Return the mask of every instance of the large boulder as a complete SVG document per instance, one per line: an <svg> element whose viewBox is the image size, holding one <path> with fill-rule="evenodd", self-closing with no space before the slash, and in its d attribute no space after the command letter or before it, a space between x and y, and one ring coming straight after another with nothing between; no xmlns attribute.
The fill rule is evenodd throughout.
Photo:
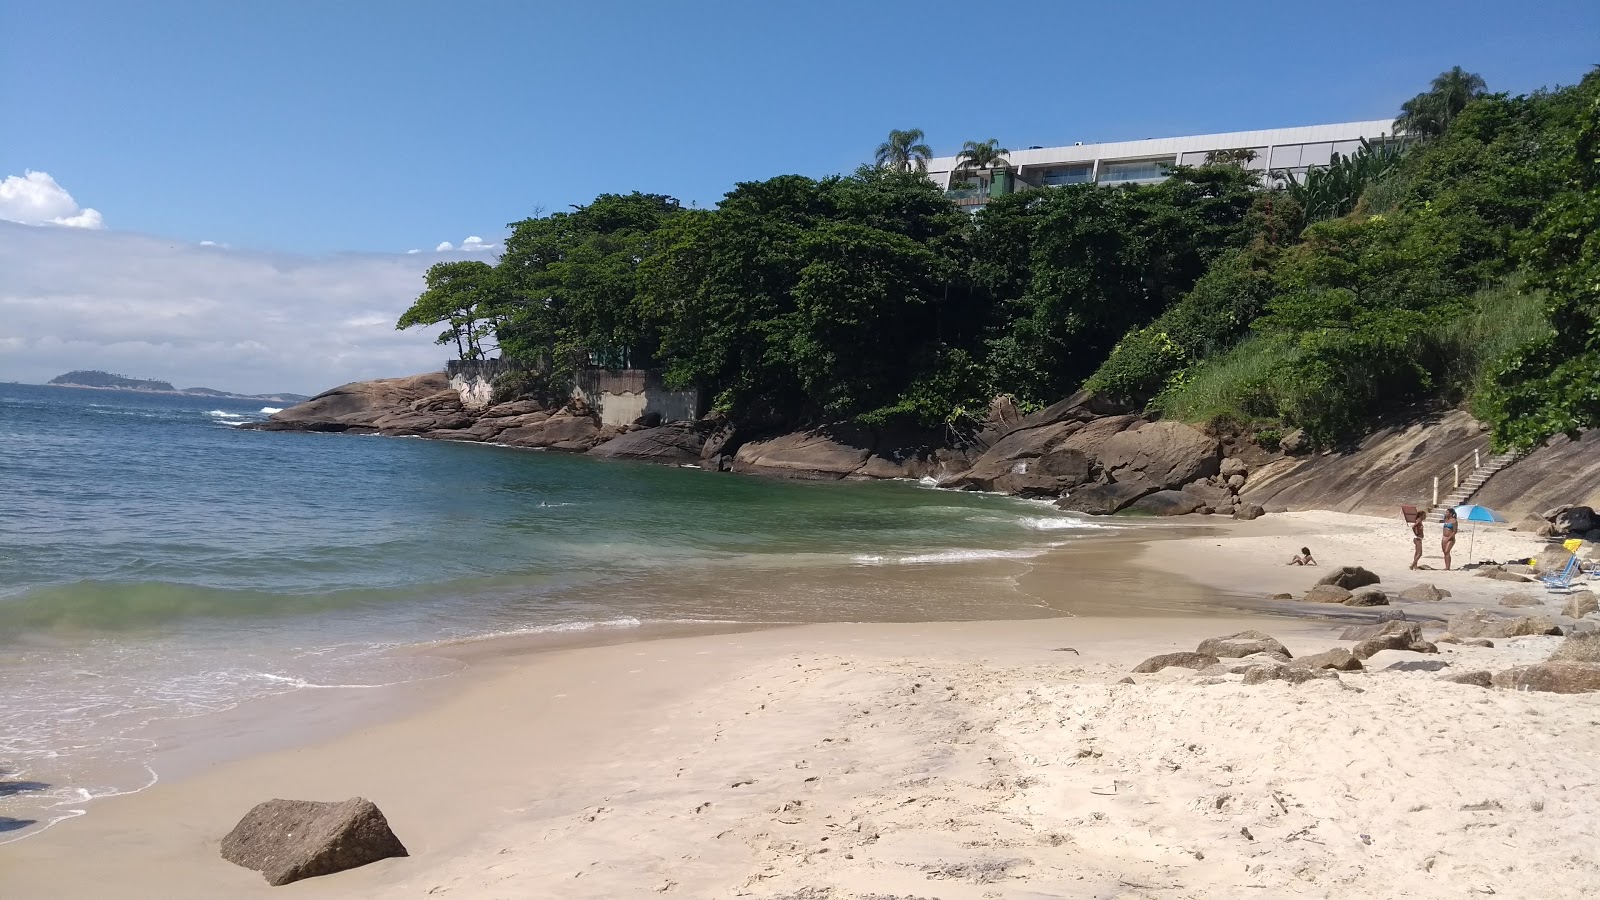
<svg viewBox="0 0 1600 900"><path fill-rule="evenodd" d="M1281 437L1278 448L1287 456L1299 456L1310 452L1313 448L1308 437L1302 429L1296 429Z"/></svg>
<svg viewBox="0 0 1600 900"><path fill-rule="evenodd" d="M1194 512L1204 505L1186 491L1164 490L1150 494L1135 501L1125 509L1129 514L1165 517L1186 515Z"/></svg>
<svg viewBox="0 0 1600 900"><path fill-rule="evenodd" d="M1253 520L1265 514L1264 508L1259 504L1251 502L1246 502L1238 505L1233 515L1236 520Z"/></svg>
<svg viewBox="0 0 1600 900"><path fill-rule="evenodd" d="M1360 640L1351 649L1352 655L1363 660L1368 659L1377 653L1386 650L1398 650L1429 653L1438 651L1436 647L1423 639L1420 625L1415 622L1391 621L1382 623L1378 632Z"/></svg>
<svg viewBox="0 0 1600 900"><path fill-rule="evenodd" d="M1459 638L1506 638L1533 635L1562 635L1562 629L1546 616L1505 617L1486 609L1472 609L1449 618L1447 629L1449 633Z"/></svg>
<svg viewBox="0 0 1600 900"><path fill-rule="evenodd" d="M1549 662L1578 662L1600 664L1600 632L1590 632L1566 636L1549 658Z"/></svg>
<svg viewBox="0 0 1600 900"><path fill-rule="evenodd" d="M1255 630L1249 630L1225 636L1210 638L1202 641L1198 647L1196 652L1222 658L1238 658L1260 653L1275 653L1287 658L1292 656L1284 645L1268 634Z"/></svg>
<svg viewBox="0 0 1600 900"><path fill-rule="evenodd" d="M1600 518L1597 518L1593 509L1587 506L1571 506L1561 511L1551 519L1554 531L1558 534L1567 534L1571 533L1584 534L1600 526Z"/></svg>
<svg viewBox="0 0 1600 900"><path fill-rule="evenodd" d="M407 857L407 850L391 830L382 812L372 802L359 797L340 802L326 802L274 799L254 806L221 841L221 855L232 863L261 872L270 885L279 886L303 879L342 871L390 857Z"/></svg>
<svg viewBox="0 0 1600 900"><path fill-rule="evenodd" d="M1364 668L1361 660L1351 650L1344 648L1335 648L1320 653L1300 657L1291 663L1290 667L1312 669L1331 669L1343 671L1359 671Z"/></svg>
<svg viewBox="0 0 1600 900"><path fill-rule="evenodd" d="M1600 602L1592 591L1586 590L1580 590L1567 595L1566 601L1561 614L1574 618L1580 618L1600 610Z"/></svg>
<svg viewBox="0 0 1600 900"><path fill-rule="evenodd" d="M569 411L564 411L543 420L502 431L496 437L497 442L517 447L545 448L576 452L584 452L602 440L602 431L597 420L589 415L576 415Z"/></svg>
<svg viewBox="0 0 1600 900"><path fill-rule="evenodd" d="M874 440L869 431L853 426L828 426L808 431L791 433L768 439L744 443L733 456L732 471L743 474L756 474L810 480L839 480L853 474L865 464L872 451Z"/></svg>
<svg viewBox="0 0 1600 900"><path fill-rule="evenodd" d="M626 459L665 464L699 464L704 436L694 425L686 423L675 423L629 432L597 445L588 451L586 455L604 458Z"/></svg>
<svg viewBox="0 0 1600 900"><path fill-rule="evenodd" d="M1136 473L1160 489L1178 489L1189 483L1218 473L1221 459L1220 445L1218 441L1185 424L1172 421L1157 421L1111 435L1099 448L1099 460L1106 475L1116 482Z"/></svg>
<svg viewBox="0 0 1600 900"><path fill-rule="evenodd" d="M1134 476L1127 480L1105 484L1096 484L1074 490L1055 504L1060 509L1094 515L1110 515L1125 508L1140 498L1155 492L1158 488L1150 482Z"/></svg>
<svg viewBox="0 0 1600 900"><path fill-rule="evenodd" d="M1206 479L1192 483L1183 487L1182 492L1190 496L1197 502L1199 507L1210 507L1216 510L1223 509L1232 505L1234 498L1233 492L1225 485L1216 484L1214 479Z"/></svg>
<svg viewBox="0 0 1600 900"><path fill-rule="evenodd" d="M1529 514L1510 529L1519 532L1527 532L1542 537L1547 537L1554 534L1554 526L1547 520L1535 514Z"/></svg>
<svg viewBox="0 0 1600 900"><path fill-rule="evenodd" d="M1381 579L1374 573L1360 566L1342 566L1322 576L1318 581L1317 585L1333 585L1351 590L1380 583Z"/></svg>
<svg viewBox="0 0 1600 900"><path fill-rule="evenodd" d="M1451 592L1437 587L1431 584L1419 584L1401 591L1398 595L1399 599L1410 602L1439 602L1451 596Z"/></svg>
<svg viewBox="0 0 1600 900"><path fill-rule="evenodd" d="M1487 688L1492 686L1492 673L1486 670L1474 670L1464 672L1442 675L1437 680L1441 681Z"/></svg>
<svg viewBox="0 0 1600 900"><path fill-rule="evenodd" d="M1550 574L1558 574L1564 571L1574 554L1561 545L1557 544L1543 549L1534 559L1533 568L1536 573L1541 575Z"/></svg>
<svg viewBox="0 0 1600 900"><path fill-rule="evenodd" d="M1518 667L1495 673L1492 678L1493 686L1517 690L1538 691L1568 694L1600 691L1600 665L1578 662L1553 661L1539 664Z"/></svg>
<svg viewBox="0 0 1600 900"><path fill-rule="evenodd" d="M1198 652L1183 651L1157 655L1145 660L1131 670L1135 673L1153 673L1169 667L1178 667L1199 670L1219 663L1217 656Z"/></svg>
<svg viewBox="0 0 1600 900"><path fill-rule="evenodd" d="M419 436L433 431L465 428L473 423L475 417L466 410L457 391L448 388L413 401L405 406L377 417L370 423L382 434L393 436Z"/></svg>
<svg viewBox="0 0 1600 900"><path fill-rule="evenodd" d="M1529 583L1534 580L1530 577L1507 571L1501 567L1495 566L1481 569L1475 573L1475 576L1513 583Z"/></svg>
<svg viewBox="0 0 1600 900"><path fill-rule="evenodd" d="M1353 592L1351 596L1342 603L1347 606L1358 607L1372 607L1389 605L1388 595L1380 589L1374 587L1370 587Z"/></svg>
<svg viewBox="0 0 1600 900"><path fill-rule="evenodd" d="M1055 496L1097 479L1100 469L1097 457L1098 449L1108 438L1137 421L1133 416L1121 415L1084 419L1082 406L1070 405L1056 412L1065 418L1030 416L1023 420L1023 424L998 439L964 470L943 480L940 486L1041 496Z"/></svg>
<svg viewBox="0 0 1600 900"><path fill-rule="evenodd" d="M1300 666L1276 664L1264 664L1253 667L1244 673L1243 685L1256 685L1274 681L1283 681L1293 684L1302 684L1312 681L1327 679L1337 681L1338 677L1336 671L1328 668L1311 668Z"/></svg>
<svg viewBox="0 0 1600 900"><path fill-rule="evenodd" d="M1527 591L1514 591L1501 597L1498 603L1501 607L1516 608L1532 607L1542 605L1542 599Z"/></svg>
<svg viewBox="0 0 1600 900"><path fill-rule="evenodd" d="M1248 468L1244 462L1236 457L1228 457L1221 460L1219 467L1219 474L1222 478L1229 479L1235 475L1247 477L1248 473Z"/></svg>
<svg viewBox="0 0 1600 900"><path fill-rule="evenodd" d="M1337 585L1327 584L1318 584L1309 589L1304 598L1304 602L1342 604L1349 600L1353 595L1351 591Z"/></svg>
<svg viewBox="0 0 1600 900"><path fill-rule="evenodd" d="M386 415L411 410L412 403L449 390L449 380L441 371L414 376L349 383L322 393L306 401L271 415L267 420L243 426L254 430L339 432L344 431L361 431L369 433L377 430L376 421Z"/></svg>

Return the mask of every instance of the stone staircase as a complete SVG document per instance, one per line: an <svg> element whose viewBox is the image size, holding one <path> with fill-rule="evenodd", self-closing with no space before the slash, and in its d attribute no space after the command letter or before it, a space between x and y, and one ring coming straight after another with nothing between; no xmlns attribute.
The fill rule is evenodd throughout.
<svg viewBox="0 0 1600 900"><path fill-rule="evenodd" d="M1484 484L1496 474L1524 455L1514 451L1493 456L1484 461L1469 473L1449 495L1445 497L1432 510L1429 516L1430 520L1435 522L1442 521L1445 513L1448 509L1464 504L1481 489ZM1450 475L1453 479L1453 470Z"/></svg>

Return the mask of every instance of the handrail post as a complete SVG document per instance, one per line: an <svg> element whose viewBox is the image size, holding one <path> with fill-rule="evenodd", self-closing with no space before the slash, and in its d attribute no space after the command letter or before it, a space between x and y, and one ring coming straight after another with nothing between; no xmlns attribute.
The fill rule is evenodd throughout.
<svg viewBox="0 0 1600 900"><path fill-rule="evenodd" d="M1481 467L1482 463L1481 462L1480 451L1476 449L1474 451L1474 468Z"/></svg>
<svg viewBox="0 0 1600 900"><path fill-rule="evenodd" d="M1439 500L1439 479L1437 475L1433 477L1433 506L1437 507Z"/></svg>
<svg viewBox="0 0 1600 900"><path fill-rule="evenodd" d="M1459 463L1453 466L1454 476L1454 488L1459 488L1460 483L1459 471L1460 467Z"/></svg>

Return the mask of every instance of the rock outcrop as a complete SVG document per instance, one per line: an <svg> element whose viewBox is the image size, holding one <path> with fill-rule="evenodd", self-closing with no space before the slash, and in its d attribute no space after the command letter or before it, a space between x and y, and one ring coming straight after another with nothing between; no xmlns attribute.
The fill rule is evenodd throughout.
<svg viewBox="0 0 1600 900"><path fill-rule="evenodd" d="M1451 591L1438 588L1431 584L1419 584L1402 591L1397 595L1399 599L1410 602L1439 602L1451 596Z"/></svg>
<svg viewBox="0 0 1600 900"><path fill-rule="evenodd" d="M1331 584L1319 584L1312 587L1303 598L1305 602L1343 604L1353 596L1352 592L1340 586Z"/></svg>
<svg viewBox="0 0 1600 900"><path fill-rule="evenodd" d="M1518 667L1495 673L1492 678L1492 684L1496 687L1518 690L1537 691L1570 694L1600 691L1600 665L1578 662L1567 662L1556 661Z"/></svg>
<svg viewBox="0 0 1600 900"><path fill-rule="evenodd" d="M276 886L361 866L386 858L408 856L407 850L391 830L382 812L372 802L359 797L340 802L325 802L275 799L254 806L221 841L221 856L232 863L261 872L269 884Z"/></svg>
<svg viewBox="0 0 1600 900"><path fill-rule="evenodd" d="M1159 420L1113 434L1099 448L1098 457L1104 474L1113 482L1135 473L1160 489L1179 489L1195 480L1218 474L1221 462L1220 444L1217 440L1181 423Z"/></svg>
<svg viewBox="0 0 1600 900"><path fill-rule="evenodd" d="M1566 636L1549 658L1548 662L1579 662L1593 664L1600 664L1600 631Z"/></svg>
<svg viewBox="0 0 1600 900"><path fill-rule="evenodd" d="M666 464L697 465L701 462L701 451L706 439L703 433L691 423L675 423L628 432L594 447L588 451L587 455L603 458L624 459Z"/></svg>
<svg viewBox="0 0 1600 900"><path fill-rule="evenodd" d="M1254 629L1220 637L1210 638L1201 642L1197 649L1198 653L1221 658L1239 658L1261 653L1273 653L1281 655L1286 659L1292 656L1284 645L1268 634Z"/></svg>
<svg viewBox="0 0 1600 900"><path fill-rule="evenodd" d="M1178 667L1199 670L1215 665L1220 661L1216 656L1198 652L1181 651L1154 656L1138 664L1132 671L1136 674L1144 674L1153 673L1169 667Z"/></svg>
<svg viewBox="0 0 1600 900"><path fill-rule="evenodd" d="M1335 648L1319 653L1297 658L1289 665L1293 668L1320 669L1332 669L1342 671L1359 671L1364 668L1361 660L1348 648Z"/></svg>
<svg viewBox="0 0 1600 900"><path fill-rule="evenodd" d="M1600 611L1600 599L1590 590L1581 590L1568 594L1561 614L1573 618L1580 618Z"/></svg>
<svg viewBox="0 0 1600 900"><path fill-rule="evenodd" d="M1352 591L1358 588L1378 584L1382 581L1376 574L1360 566L1342 566L1320 577L1317 585L1333 585Z"/></svg>
<svg viewBox="0 0 1600 900"><path fill-rule="evenodd" d="M1447 628L1449 633L1459 638L1507 638L1532 635L1562 635L1562 629L1548 617L1538 616L1505 617L1485 609L1473 609L1449 618Z"/></svg>
<svg viewBox="0 0 1600 900"><path fill-rule="evenodd" d="M438 372L408 377L349 383L325 392L273 415L265 421L241 426L253 430L339 432L351 431L369 433L377 432L379 419L413 409L413 404L450 390L447 376Z"/></svg>

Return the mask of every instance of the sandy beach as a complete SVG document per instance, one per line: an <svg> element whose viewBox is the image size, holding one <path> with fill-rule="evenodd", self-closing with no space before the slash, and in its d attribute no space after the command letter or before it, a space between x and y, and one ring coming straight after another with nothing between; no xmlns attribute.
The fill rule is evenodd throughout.
<svg viewBox="0 0 1600 900"><path fill-rule="evenodd" d="M227 713L236 740L263 749L215 764L191 764L145 792L95 803L90 814L0 849L0 897L632 897L881 898L1588 897L1600 890L1595 802L1600 696L1517 693L1442 682L1434 672L1384 670L1422 654L1386 650L1337 680L1252 685L1175 668L1122 681L1140 660L1252 627L1272 634L1298 656L1339 646L1338 630L1377 611L1263 600L1268 593L1305 591L1330 565L1361 564L1377 572L1390 592L1426 582L1453 592L1445 602L1400 604L1410 617L1430 624L1471 606L1492 606L1514 586L1459 572L1409 572L1410 542L1399 520L1298 512L1241 523L1201 520L1157 527L1165 536L1119 555L1107 579L1041 557L1024 579L1090 599L1078 615L1025 621L811 625L549 650L502 639L431 651L465 662L459 674L390 690L383 699L301 695ZM359 795L377 802L412 855L276 889L218 856L218 841L253 804L274 797L333 800ZM1496 669L1544 659L1561 639L1525 636L1483 647L1440 645L1448 670ZM1482 531L1475 557L1527 556L1542 544L1523 533ZM1282 565L1305 544L1324 565L1310 571ZM1141 616L1117 615L1118 592L1139 592ZM287 722L296 738L262 734L263 722ZM1540 592L1541 610L1557 614L1561 598ZM1148 612L1159 597L1171 597L1170 615ZM1440 567L1435 540L1423 563Z"/></svg>

